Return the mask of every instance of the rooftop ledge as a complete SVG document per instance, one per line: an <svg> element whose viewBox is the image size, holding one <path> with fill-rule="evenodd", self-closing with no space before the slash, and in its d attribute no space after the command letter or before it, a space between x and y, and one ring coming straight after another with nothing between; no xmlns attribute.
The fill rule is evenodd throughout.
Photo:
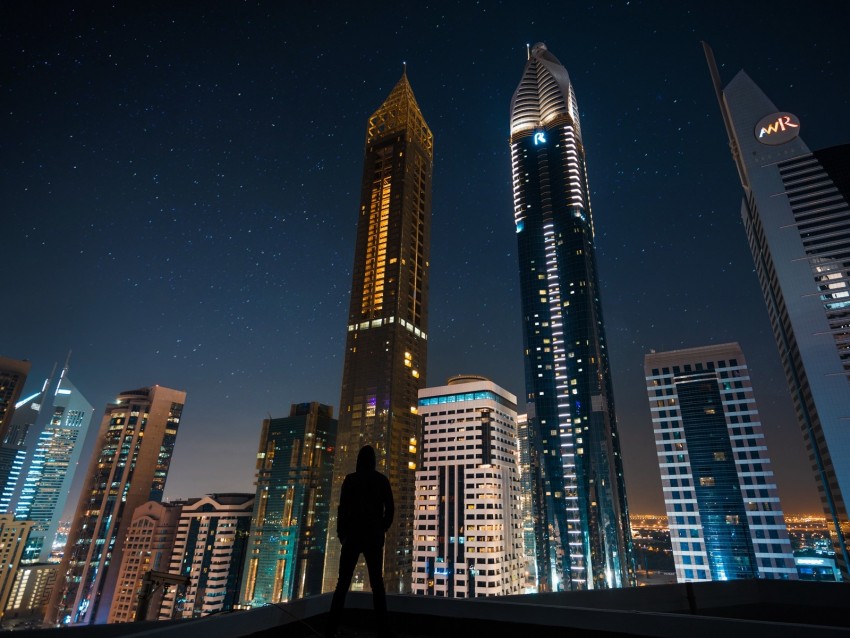
<svg viewBox="0 0 850 638"><path fill-rule="evenodd" d="M716 637L725 638L767 636L778 638L789 636L850 637L850 584L791 581L752 580L664 585L613 590L465 599L394 595L387 596L391 627L397 638L469 636L474 634L515 635L533 630L535 638L590 636ZM216 615L200 619L47 629L22 632L28 638L110 638L124 636L159 638L236 638L246 636L257 638L297 638L322 635L331 595L326 594L288 603ZM338 637L372 636L371 594L350 592Z"/></svg>

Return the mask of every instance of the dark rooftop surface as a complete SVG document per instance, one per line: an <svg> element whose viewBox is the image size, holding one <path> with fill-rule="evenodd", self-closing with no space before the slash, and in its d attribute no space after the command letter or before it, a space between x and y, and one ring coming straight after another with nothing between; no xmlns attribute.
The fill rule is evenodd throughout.
<svg viewBox="0 0 850 638"><path fill-rule="evenodd" d="M388 596L390 627L395 638L485 638L507 636L519 638L645 636L679 638L741 638L801 636L824 638L850 635L850 583L751 580L745 581L665 585L602 591L568 592L496 598L456 599L415 596ZM297 601L191 620L82 627L18 632L29 638L108 638L130 636L157 638L303 638L323 635L331 595L327 594ZM378 634L374 629L370 594L350 593L338 638L370 638Z"/></svg>

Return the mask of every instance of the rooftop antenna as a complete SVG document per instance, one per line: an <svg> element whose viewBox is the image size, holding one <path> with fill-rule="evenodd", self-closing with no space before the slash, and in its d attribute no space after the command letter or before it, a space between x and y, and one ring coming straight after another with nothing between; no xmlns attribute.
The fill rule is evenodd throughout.
<svg viewBox="0 0 850 638"><path fill-rule="evenodd" d="M407 66L406 61L403 61L403 75L406 76L406 72Z"/></svg>
<svg viewBox="0 0 850 638"><path fill-rule="evenodd" d="M530 60L531 58L530 47L530 43L528 43L526 44L527 50L527 59Z"/></svg>
<svg viewBox="0 0 850 638"><path fill-rule="evenodd" d="M72 354L72 350L69 349L69 351L66 357L66 359L63 370L63 375L69 369L70 359Z"/></svg>
<svg viewBox="0 0 850 638"><path fill-rule="evenodd" d="M719 74L712 48L707 42L701 41L702 45L710 73L713 86L720 109L732 153L739 175L740 180L744 188L749 188L746 174L735 137L734 130L723 96L723 91Z"/></svg>

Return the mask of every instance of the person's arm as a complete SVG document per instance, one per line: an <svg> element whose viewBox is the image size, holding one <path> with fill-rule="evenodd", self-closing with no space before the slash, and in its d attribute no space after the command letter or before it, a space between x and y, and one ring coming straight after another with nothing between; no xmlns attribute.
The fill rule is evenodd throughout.
<svg viewBox="0 0 850 638"><path fill-rule="evenodd" d="M394 504L391 486L388 479L385 478L386 485L384 501L384 508L383 525L385 531L389 529L393 521L394 515Z"/></svg>
<svg viewBox="0 0 850 638"><path fill-rule="evenodd" d="M351 500L350 493L350 482L347 476L343 483L341 490L337 513L337 536L341 542L344 542L348 535L350 528L350 506Z"/></svg>

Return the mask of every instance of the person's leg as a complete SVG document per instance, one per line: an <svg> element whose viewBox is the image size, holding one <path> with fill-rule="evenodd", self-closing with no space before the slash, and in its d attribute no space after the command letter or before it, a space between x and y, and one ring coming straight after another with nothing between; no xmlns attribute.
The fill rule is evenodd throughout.
<svg viewBox="0 0 850 638"><path fill-rule="evenodd" d="M366 561L373 598L373 605L376 616L377 628L379 635L386 634L388 630L386 596L383 578L383 546L370 546L363 549L364 557Z"/></svg>
<svg viewBox="0 0 850 638"><path fill-rule="evenodd" d="M335 635L337 628L339 624L346 597L360 553L359 549L349 539L349 543L343 543L340 555L338 581L333 596L327 625L325 635L330 638Z"/></svg>

